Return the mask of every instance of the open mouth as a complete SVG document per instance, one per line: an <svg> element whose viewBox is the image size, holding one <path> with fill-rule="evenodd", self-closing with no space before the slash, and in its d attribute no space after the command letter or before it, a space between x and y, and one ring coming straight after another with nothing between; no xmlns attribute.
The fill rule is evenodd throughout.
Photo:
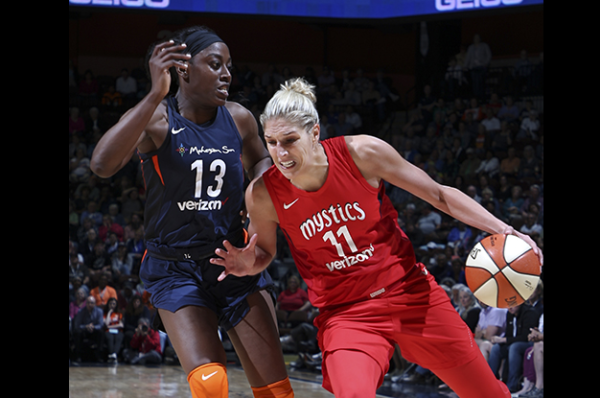
<svg viewBox="0 0 600 398"><path fill-rule="evenodd" d="M283 166L284 169L288 169L294 166L295 164L295 162L293 161L289 161L285 162L280 162L280 165Z"/></svg>
<svg viewBox="0 0 600 398"><path fill-rule="evenodd" d="M220 86L217 90L220 94L226 97L228 96L228 93L229 85L222 85L224 86Z"/></svg>

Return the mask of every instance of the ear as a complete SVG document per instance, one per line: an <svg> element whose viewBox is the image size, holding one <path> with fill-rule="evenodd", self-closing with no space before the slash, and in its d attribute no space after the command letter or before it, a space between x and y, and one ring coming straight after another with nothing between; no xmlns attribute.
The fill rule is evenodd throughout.
<svg viewBox="0 0 600 398"><path fill-rule="evenodd" d="M320 127L319 123L316 123L313 127L311 131L312 136L313 140L314 143L318 143L320 135Z"/></svg>
<svg viewBox="0 0 600 398"><path fill-rule="evenodd" d="M182 80L188 81L188 73L187 69L179 67L175 67L175 70L180 79L184 79Z"/></svg>

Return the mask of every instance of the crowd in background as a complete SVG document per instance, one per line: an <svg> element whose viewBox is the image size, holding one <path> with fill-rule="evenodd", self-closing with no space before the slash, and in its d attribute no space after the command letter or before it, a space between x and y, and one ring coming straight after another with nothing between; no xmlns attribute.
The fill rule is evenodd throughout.
<svg viewBox="0 0 600 398"><path fill-rule="evenodd" d="M465 53L452 57L441 81L433 81L421 88L414 103L407 104L383 69L367 73L360 68L335 71L325 66L318 72L311 67L293 71L286 66L267 65L259 72L244 66L234 69L230 99L246 106L257 118L267 101L283 81L295 76L302 76L316 87L322 139L341 135L364 134L376 135L392 144L407 160L421 168L437 181L461 190L516 229L532 236L543 251L544 244L544 134L543 109L537 109L543 101L543 54L539 63L532 63L524 53L495 86L486 86L485 69L483 78L466 66ZM154 310L137 275L145 249L143 225L145 194L139 159L135 153L127 165L111 178L101 179L90 171L89 164L96 142L127 109L139 101L149 91L149 81L143 69L123 70L119 76L98 79L90 69L80 74L70 63L69 74L69 292L70 360L79 361L158 363L174 358L167 336L152 327ZM413 243L418 259L426 265L441 285L445 285L458 310L461 300L450 290L456 285L465 285L464 264L470 249L487 234L460 223L399 188L388 185L387 192L398 211L398 221ZM304 295L296 294L303 282L296 279L291 293L287 278L295 273L283 238L271 272L283 297L296 303L291 307L286 303L280 309L280 326L290 337L295 329L302 336L281 341L293 351L302 351L299 366L313 363L318 349L311 341L312 331L303 326L301 332L295 328L309 322L314 312ZM536 321L543 312L543 296L540 292L534 304L538 306ZM292 267L283 276L274 265L289 263ZM286 318L298 308L307 313L299 318Z"/></svg>

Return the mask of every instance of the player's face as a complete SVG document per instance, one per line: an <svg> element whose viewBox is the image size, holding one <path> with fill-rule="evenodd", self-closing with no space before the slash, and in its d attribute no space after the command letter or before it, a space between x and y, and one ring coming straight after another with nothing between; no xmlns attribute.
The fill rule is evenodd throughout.
<svg viewBox="0 0 600 398"><path fill-rule="evenodd" d="M223 106L229 94L229 89L232 78L231 73L232 63L228 47L224 42L216 42L195 55L190 62L189 69L189 79L191 94L211 103L216 106Z"/></svg>
<svg viewBox="0 0 600 398"><path fill-rule="evenodd" d="M306 132L302 127L291 123L283 119L278 118L267 121L265 125L265 131L264 135L268 150L276 166L286 178L291 179L298 176L304 171L311 166L315 156L315 150L317 146L319 134L319 127L317 124L310 132Z"/></svg>

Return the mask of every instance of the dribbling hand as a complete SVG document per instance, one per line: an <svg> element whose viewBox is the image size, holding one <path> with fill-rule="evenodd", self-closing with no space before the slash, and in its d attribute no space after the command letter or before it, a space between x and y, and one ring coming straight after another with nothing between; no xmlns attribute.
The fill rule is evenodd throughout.
<svg viewBox="0 0 600 398"><path fill-rule="evenodd" d="M224 250L219 248L215 250L215 254L220 258L211 258L210 262L217 265L224 266L225 270L220 275L217 280L221 281L225 279L227 275L232 275L240 277L250 275L256 259L255 247L258 237L255 233L250 239L248 243L245 247L241 248L234 247L229 241L223 241Z"/></svg>
<svg viewBox="0 0 600 398"><path fill-rule="evenodd" d="M543 254L541 250L537 245L535 241L528 235L515 230L512 226L508 226L503 233L506 235L511 234L517 236L522 239L529 244L532 248L534 252L538 257L540 261L540 265L543 266L544 260Z"/></svg>

